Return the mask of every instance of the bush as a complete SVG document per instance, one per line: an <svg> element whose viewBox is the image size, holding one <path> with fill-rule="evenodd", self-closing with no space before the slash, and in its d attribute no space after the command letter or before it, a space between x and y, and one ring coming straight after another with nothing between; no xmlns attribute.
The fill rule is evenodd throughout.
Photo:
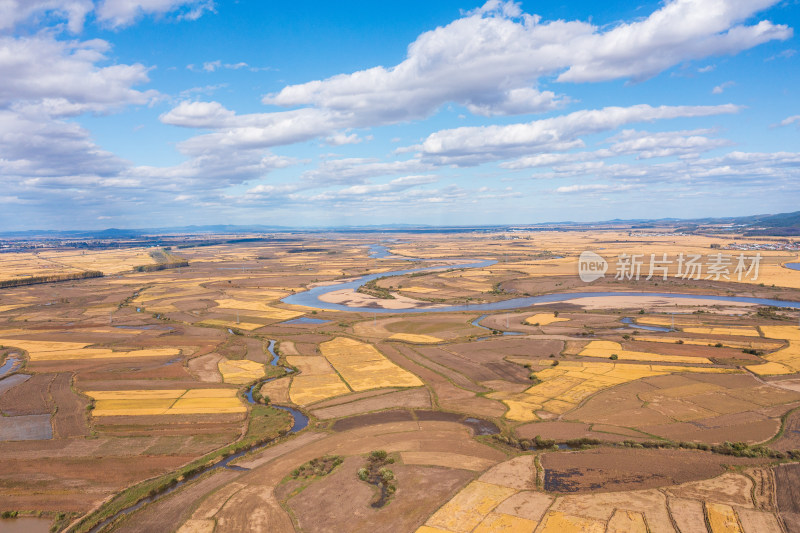
<svg viewBox="0 0 800 533"><path fill-rule="evenodd" d="M366 481L369 475L369 471L364 466L357 471L357 475L361 481Z"/></svg>
<svg viewBox="0 0 800 533"><path fill-rule="evenodd" d="M618 355L616 354L610 354L612 355L608 358L611 360L618 360Z"/></svg>

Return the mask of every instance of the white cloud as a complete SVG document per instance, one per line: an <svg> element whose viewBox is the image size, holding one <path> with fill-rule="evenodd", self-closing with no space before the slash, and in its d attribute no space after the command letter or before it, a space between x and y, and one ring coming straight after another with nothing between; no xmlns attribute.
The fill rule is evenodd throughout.
<svg viewBox="0 0 800 533"><path fill-rule="evenodd" d="M781 121L775 126L783 127L788 126L792 124L796 124L800 127L800 115L794 115L786 118Z"/></svg>
<svg viewBox="0 0 800 533"><path fill-rule="evenodd" d="M558 117L517 124L498 126L465 127L439 131L428 136L421 146L422 156L440 164L470 165L526 153L540 153L568 150L584 146L580 136L614 129L629 123L684 117L701 117L738 112L740 108L731 104L716 106L666 106L654 107L643 104L629 107L609 107L597 110L582 110Z"/></svg>
<svg viewBox="0 0 800 533"><path fill-rule="evenodd" d="M725 53L734 53L770 40L790 38L791 28L762 21L752 27L740 24L758 11L774 4L776 0L673 0L643 20L604 31L586 22L543 21L538 17L522 13L517 3L492 0L482 7L447 25L422 34L408 48L407 59L391 68L378 67L284 88L277 93L264 96L263 103L282 106L309 106L319 114L329 113L338 116L346 127L361 127L421 118L429 115L448 102L464 105L474 113L484 115L527 113L553 109L565 100L551 91L540 91L536 86L540 77L558 74L558 81L581 82L626 78L643 79L684 61ZM326 123L321 116L315 116L324 135Z"/></svg>
<svg viewBox="0 0 800 533"><path fill-rule="evenodd" d="M726 81L721 84L714 87L712 91L712 94L719 95L717 94L722 94L726 89L735 85L735 82L731 81Z"/></svg>
<svg viewBox="0 0 800 533"><path fill-rule="evenodd" d="M633 188L633 185L621 185L599 184L578 184L559 187L554 191L560 194L579 193L583 193L587 192L592 193L603 192L601 193L614 192L620 192L629 190Z"/></svg>
<svg viewBox="0 0 800 533"><path fill-rule="evenodd" d="M325 140L327 145L334 146L338 146L352 144L358 144L365 141L355 133L349 134L343 133L341 132L328 137Z"/></svg>
<svg viewBox="0 0 800 533"><path fill-rule="evenodd" d="M60 19L66 19L70 32L77 33L81 31L87 14L91 12L94 8L92 0L0 0L0 30L12 29L18 24L36 16L50 15Z"/></svg>
<svg viewBox="0 0 800 533"><path fill-rule="evenodd" d="M144 15L155 15L159 16L177 12L179 18L194 20L200 17L205 12L214 10L214 0L102 0L97 8L97 19L115 28L126 26L131 24Z"/></svg>
<svg viewBox="0 0 800 533"><path fill-rule="evenodd" d="M310 200L314 201L356 198L406 190L422 184L429 184L438 181L438 178L434 176L404 176L406 177L397 178L386 183L378 184L361 184L343 188L336 191L331 191L312 196Z"/></svg>
<svg viewBox="0 0 800 533"><path fill-rule="evenodd" d="M97 39L86 41L57 41L50 35L44 33L35 36L18 38L0 36L0 104L13 102L17 106L39 106L42 111L53 116L74 115L88 111L101 112L132 104L147 104L159 95L156 90L140 91L131 88L149 81L148 68L140 64L117 64L101 67L96 64L106 60L110 45L105 41Z"/></svg>
<svg viewBox="0 0 800 533"><path fill-rule="evenodd" d="M772 40L786 40L792 36L792 30L784 25L775 25L768 21L761 21L751 27L740 24L756 13L774 4L778 0L672 0L644 20L619 25L605 33L595 32L575 36L570 45L581 52L575 54L568 69L558 77L559 81L572 82L603 81L620 78L646 79L678 63L717 55L734 54Z"/></svg>

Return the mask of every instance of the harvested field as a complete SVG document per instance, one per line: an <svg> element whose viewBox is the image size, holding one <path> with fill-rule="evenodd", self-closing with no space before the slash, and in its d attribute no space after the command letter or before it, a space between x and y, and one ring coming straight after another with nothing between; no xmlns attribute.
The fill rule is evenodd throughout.
<svg viewBox="0 0 800 533"><path fill-rule="evenodd" d="M591 341L578 355L584 357L594 357L598 358L609 359L615 354L619 360L664 362L671 363L708 364L712 363L709 359L701 357L667 355L652 353L633 351L623 349L621 344L609 341Z"/></svg>
<svg viewBox="0 0 800 533"><path fill-rule="evenodd" d="M442 375L423 365L413 358L411 347L407 346L392 346L384 343L381 348L394 362L423 378L426 384L433 389L438 406L447 410L468 413L478 416L486 416L490 417L501 416L505 410L504 406L499 402L483 397L476 396L474 392L458 387Z"/></svg>
<svg viewBox="0 0 800 533"><path fill-rule="evenodd" d="M391 340L395 340L408 342L418 344L433 344L438 343L442 341L440 338L429 335L416 334L404 333L396 333L387 337Z"/></svg>
<svg viewBox="0 0 800 533"><path fill-rule="evenodd" d="M86 407L90 404L88 400L74 392L71 388L72 375L66 374L58 374L51 384L50 391L56 407L56 411L52 421L53 431L57 438L67 438L89 435Z"/></svg>
<svg viewBox="0 0 800 533"><path fill-rule="evenodd" d="M337 418L386 409L409 408L431 408L430 393L425 389L415 389L395 392L342 404L325 408L313 409L311 414L323 420Z"/></svg>
<svg viewBox="0 0 800 533"><path fill-rule="evenodd" d="M187 362L187 366L191 374L199 381L211 383L222 383L222 377L218 366L223 356L216 353L211 353L193 358Z"/></svg>
<svg viewBox="0 0 800 533"><path fill-rule="evenodd" d="M384 532L411 531L420 524L422 520L436 509L440 502L446 500L471 478L470 472L463 470L417 465L391 465L397 480L398 489L390 504L378 510L369 508L369 503L374 497L374 488L358 479L355 471L364 464L362 458L350 458L333 473L314 483L288 501L288 506L296 517L298 526L304 530L335 533L347 532ZM347 494L347 498L341 499L342 493Z"/></svg>
<svg viewBox="0 0 800 533"><path fill-rule="evenodd" d="M472 531L482 523L492 510L509 497L516 493L516 490L510 488L479 481L474 481L461 491L428 519L425 524L430 527L438 528L457 533L468 533Z"/></svg>
<svg viewBox="0 0 800 533"><path fill-rule="evenodd" d="M518 421L533 421L566 413L577 407L582 401L601 390L644 378L678 372L700 372L717 373L732 372L726 369L676 366L624 364L614 363L588 363L567 361L557 366L552 366L550 361L544 360L540 364L548 366L543 370L538 371L534 374L542 382L520 393L496 392L488 395L489 398L501 400L509 407L505 418Z"/></svg>
<svg viewBox="0 0 800 533"><path fill-rule="evenodd" d="M764 385L750 375L722 374L678 374L666 376L647 378L638 382L625 384L592 397L579 408L570 413L570 419L590 423L633 428L673 440L712 443L731 441L761 442L770 438L777 432L780 424L780 415L789 410L800 399L795 392ZM774 411L769 406L785 406Z"/></svg>
<svg viewBox="0 0 800 533"><path fill-rule="evenodd" d="M796 533L800 532L800 464L794 463L774 467L776 499L778 510L788 532L789 533Z"/></svg>
<svg viewBox="0 0 800 533"><path fill-rule="evenodd" d="M236 396L236 389L193 389L189 390L177 389L175 390L138 390L116 391L89 391L85 393L96 401L95 408L92 412L93 417L124 416L184 415L191 414L222 414L245 413L247 409Z"/></svg>
<svg viewBox="0 0 800 533"><path fill-rule="evenodd" d="M412 387L424 385L417 377L386 359L374 346L343 337L338 338L321 344L320 349L323 354L352 389L358 391L384 387Z"/></svg>
<svg viewBox="0 0 800 533"><path fill-rule="evenodd" d="M408 421L412 421L413 417L411 411L399 410L394 410L350 417L338 420L332 425L332 430L340 432L367 427L379 424L384 424Z"/></svg>
<svg viewBox="0 0 800 533"><path fill-rule="evenodd" d="M266 372L264 364L248 360L234 360L234 361L222 359L218 362L219 372L222 374L224 383L240 384L246 384L259 379L265 376Z"/></svg>
<svg viewBox="0 0 800 533"><path fill-rule="evenodd" d="M594 491L605 492L662 487L715 476L722 473L725 465L759 465L759 460L716 455L708 452L697 452L682 450L659 450L612 448L601 448L581 452L559 453L545 453L540 460L545 471L544 490L564 493Z"/></svg>
<svg viewBox="0 0 800 533"><path fill-rule="evenodd" d="M9 389L0 396L0 410L4 415L9 416L44 414L50 414L53 410L53 404L50 394L50 387L57 374L35 374L29 379L24 381Z"/></svg>
<svg viewBox="0 0 800 533"><path fill-rule="evenodd" d="M562 322L566 322L570 319L562 317L560 318L551 313L539 313L525 318L524 323L532 325L546 326L555 323Z"/></svg>

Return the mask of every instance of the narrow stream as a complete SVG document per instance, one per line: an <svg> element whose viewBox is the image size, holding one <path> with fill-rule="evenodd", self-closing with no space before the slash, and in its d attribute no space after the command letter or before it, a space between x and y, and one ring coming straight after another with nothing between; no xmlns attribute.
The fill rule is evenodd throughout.
<svg viewBox="0 0 800 533"><path fill-rule="evenodd" d="M484 329L488 331L501 331L502 336L514 336L525 335L521 332L509 331L498 330L484 326L479 323L488 316L488 314L483 314L471 322L471 325ZM481 337L477 339L479 341L498 337L495 335L491 336Z"/></svg>
<svg viewBox="0 0 800 533"><path fill-rule="evenodd" d="M158 500L170 494L200 476L210 471L223 468L240 471L247 471L248 469L230 464L245 455L259 450L273 444L273 439L266 442L228 456L220 461L186 477L157 495L147 497L133 505L121 510L114 515L104 520L91 529L91 533L102 531L107 526L121 517L128 515L138 510L147 504ZM300 411L291 407L271 404L274 408L289 412L293 418L293 426L288 430L289 434L297 433L308 426L309 420L307 416ZM280 378L272 378L255 383L249 388L245 395L249 403L255 404L253 394L257 387L261 387L266 383ZM275 340L269 340L268 350L273 358L269 364L277 367L279 360L279 355L274 351Z"/></svg>

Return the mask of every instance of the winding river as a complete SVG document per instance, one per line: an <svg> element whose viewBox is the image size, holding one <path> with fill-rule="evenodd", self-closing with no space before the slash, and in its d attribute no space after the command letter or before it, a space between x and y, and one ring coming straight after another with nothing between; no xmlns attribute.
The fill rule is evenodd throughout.
<svg viewBox="0 0 800 533"><path fill-rule="evenodd" d="M354 290L375 279L421 272L432 272L444 270L482 268L497 264L493 259L430 267L386 272L366 275L358 278L316 287L284 297L281 301L289 304L327 310L353 312L402 314L406 313L447 312L455 312L472 311L479 312L505 310L529 307L536 304L562 302L578 298L618 296L635 297L686 298L704 300L755 304L787 308L800 306L800 302L763 298L674 293L614 291L610 292L585 292L557 293L515 298L497 302L446 306L434 304L422 307L406 309L390 309L378 307L353 307L341 304L322 301L320 297L333 292L348 289ZM379 257L417 261L421 259L405 258L381 253ZM370 249L376 250L377 244Z"/></svg>

